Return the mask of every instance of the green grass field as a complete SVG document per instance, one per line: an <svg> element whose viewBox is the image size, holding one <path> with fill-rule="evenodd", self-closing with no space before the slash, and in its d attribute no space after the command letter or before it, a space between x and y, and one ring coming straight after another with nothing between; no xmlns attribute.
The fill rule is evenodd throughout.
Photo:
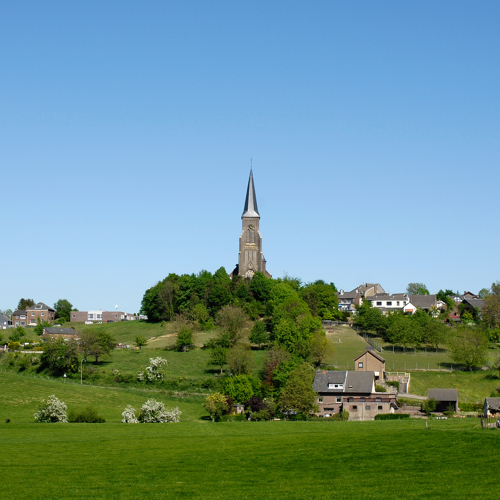
<svg viewBox="0 0 500 500"><path fill-rule="evenodd" d="M469 499L489 496L497 489L495 458L500 442L500 431L482 430L477 419L433 421L427 430L423 421L337 422L239 422L214 424L210 422L182 422L178 424L0 424L2 485L2 499L81 499L85 498L128 499L145 498L282 499L365 498L376 499L397 498L406 499L439 498Z"/></svg>

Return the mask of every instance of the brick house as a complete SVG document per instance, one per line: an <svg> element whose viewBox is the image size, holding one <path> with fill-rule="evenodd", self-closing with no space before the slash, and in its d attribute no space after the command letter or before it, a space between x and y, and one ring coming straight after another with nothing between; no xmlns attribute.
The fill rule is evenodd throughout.
<svg viewBox="0 0 500 500"><path fill-rule="evenodd" d="M25 323L29 326L37 326L38 322L44 321L49 322L54 320L55 316L55 310L52 308L41 302L40 302L26 309L27 323Z"/></svg>
<svg viewBox="0 0 500 500"><path fill-rule="evenodd" d="M375 352L374 348L371 346L367 346L365 352L360 355L354 360L355 364L355 371L365 371L374 372L375 378L376 381L380 380L385 381L385 359Z"/></svg>
<svg viewBox="0 0 500 500"><path fill-rule="evenodd" d="M392 413L397 409L397 395L393 393L375 393L375 373L370 371L317 371L314 379L313 388L318 394L317 403L319 416L337 414L343 411L349 412L349 420L356 421L373 420L377 414Z"/></svg>

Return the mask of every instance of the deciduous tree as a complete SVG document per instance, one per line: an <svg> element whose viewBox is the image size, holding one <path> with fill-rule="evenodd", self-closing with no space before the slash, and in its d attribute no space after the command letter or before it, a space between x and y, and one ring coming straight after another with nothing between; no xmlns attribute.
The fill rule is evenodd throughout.
<svg viewBox="0 0 500 500"><path fill-rule="evenodd" d="M461 326L456 329L455 333L450 339L449 344L452 359L457 363L464 365L470 369L483 365L487 360L488 340L484 332L480 328L465 326Z"/></svg>
<svg viewBox="0 0 500 500"><path fill-rule="evenodd" d="M291 410L301 413L308 413L316 409L316 400L317 394L312 387L314 376L314 371L312 367L306 363L302 363L291 373L286 383L281 392L279 399L279 404L282 411Z"/></svg>
<svg viewBox="0 0 500 500"><path fill-rule="evenodd" d="M245 344L238 344L227 352L227 362L228 368L233 375L242 375L251 374L254 365L254 361L251 350L249 345Z"/></svg>
<svg viewBox="0 0 500 500"><path fill-rule="evenodd" d="M406 290L408 294L413 295L429 295L429 291L424 283L409 283L407 286Z"/></svg>
<svg viewBox="0 0 500 500"><path fill-rule="evenodd" d="M147 345L147 338L143 336L136 336L134 340L134 345L139 348L140 352L142 352L142 347Z"/></svg>
<svg viewBox="0 0 500 500"><path fill-rule="evenodd" d="M59 299L54 305L55 315L55 319L66 322L70 322L70 314L73 309L73 305L69 301L65 299Z"/></svg>
<svg viewBox="0 0 500 500"><path fill-rule="evenodd" d="M227 397L223 394L219 392L215 392L207 397L205 401L204 406L211 418L213 422L219 419L228 409L227 401Z"/></svg>

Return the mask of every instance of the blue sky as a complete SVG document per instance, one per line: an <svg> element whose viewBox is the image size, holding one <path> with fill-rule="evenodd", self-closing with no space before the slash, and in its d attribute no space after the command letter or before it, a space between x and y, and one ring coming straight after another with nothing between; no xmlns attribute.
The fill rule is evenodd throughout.
<svg viewBox="0 0 500 500"><path fill-rule="evenodd" d="M440 288L477 291L500 279L498 215L499 157L500 3L484 1L355 2L101 1L71 2L6 0L0 5L0 168L3 187L0 203L3 224L0 309L15 307L22 296L51 304L64 297L81 310L118 308L136 313L145 290L171 272L182 274L225 267L230 272L237 261L238 241L251 156L260 215L264 254L274 278L287 273L309 282L320 278L349 290L364 282L380 282L388 292L404 291L408 282L424 282L433 293Z"/></svg>

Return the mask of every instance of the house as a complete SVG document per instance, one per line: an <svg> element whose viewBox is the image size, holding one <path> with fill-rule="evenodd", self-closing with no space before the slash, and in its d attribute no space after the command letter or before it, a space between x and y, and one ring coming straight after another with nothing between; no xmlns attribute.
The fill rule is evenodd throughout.
<svg viewBox="0 0 500 500"><path fill-rule="evenodd" d="M459 412L458 399L458 389L428 389L428 399L434 399L437 403L436 412L442 412L446 411L452 406L455 412Z"/></svg>
<svg viewBox="0 0 500 500"><path fill-rule="evenodd" d="M128 321L138 319L138 317L133 314L127 313L120 311L114 311L95 310L91 311L71 311L70 318L70 322L107 322Z"/></svg>
<svg viewBox="0 0 500 500"><path fill-rule="evenodd" d="M349 412L349 420L373 420L377 414L386 413L393 413L397 406L397 395L393 393L375 393L375 377L374 372L366 371L316 371L313 388L318 394L317 402L318 410L317 415L321 416L337 414L343 411Z"/></svg>
<svg viewBox="0 0 500 500"><path fill-rule="evenodd" d="M26 310L17 310L13 312L12 317L12 323L14 327L21 326L26 326L27 322L27 314Z"/></svg>
<svg viewBox="0 0 500 500"><path fill-rule="evenodd" d="M464 306L464 310L468 311L474 314L476 310L477 311L478 311L480 315L483 308L486 304L485 300L477 298L464 298L462 302Z"/></svg>
<svg viewBox="0 0 500 500"><path fill-rule="evenodd" d="M52 308L41 302L27 308L26 311L27 321L26 326L36 326L39 322L44 321L49 322L54 320L55 316L55 310Z"/></svg>
<svg viewBox="0 0 500 500"><path fill-rule="evenodd" d="M391 311L402 311L403 309L409 301L409 297L407 293L395 293L397 294L379 293L381 294L376 294L366 299L371 301L372 307L378 308L385 314Z"/></svg>
<svg viewBox="0 0 500 500"><path fill-rule="evenodd" d="M485 400L483 408L483 413L485 417L493 417L500 416L500 397L488 397L490 398L485 398Z"/></svg>
<svg viewBox="0 0 500 500"><path fill-rule="evenodd" d="M12 321L6 316L2 314L0 314L0 329L5 329L12 328Z"/></svg>
<svg viewBox="0 0 500 500"><path fill-rule="evenodd" d="M339 304L339 310L344 311L351 312L355 311L355 305L359 305L361 301L361 295L358 289L354 289L353 291L347 292L341 290L335 293L338 298Z"/></svg>
<svg viewBox="0 0 500 500"><path fill-rule="evenodd" d="M45 340L62 338L65 340L74 339L78 339L79 333L73 328L45 327L47 328L43 328L43 332L42 337Z"/></svg>
<svg viewBox="0 0 500 500"><path fill-rule="evenodd" d="M385 380L385 359L378 354L372 346L367 346L366 351L354 359L355 365L355 371L366 371L373 372L376 380Z"/></svg>
<svg viewBox="0 0 500 500"><path fill-rule="evenodd" d="M437 311L438 307L437 295L409 295L409 299L408 303L404 307L404 313L414 314L418 310L416 309L421 309L425 311L432 312Z"/></svg>
<svg viewBox="0 0 500 500"><path fill-rule="evenodd" d="M360 293L361 297L361 304L363 299L368 298L372 296L378 294L382 294L386 292L380 284L368 283L366 283L361 285L355 289Z"/></svg>

